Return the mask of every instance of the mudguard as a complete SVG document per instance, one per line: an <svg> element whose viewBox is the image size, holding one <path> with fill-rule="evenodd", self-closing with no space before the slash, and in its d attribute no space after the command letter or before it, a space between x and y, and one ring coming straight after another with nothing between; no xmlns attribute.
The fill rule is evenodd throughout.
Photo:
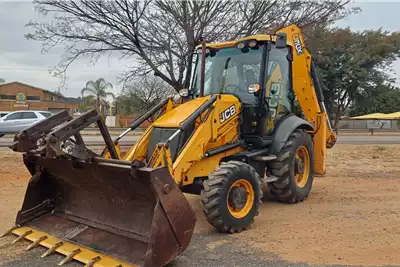
<svg viewBox="0 0 400 267"><path fill-rule="evenodd" d="M314 131L314 126L305 120L302 119L292 114L292 115L286 117L275 127L277 127L275 131L274 132L272 143L269 150L271 155L272 154L278 154L286 142L292 132L298 128L303 129L310 131Z"/></svg>

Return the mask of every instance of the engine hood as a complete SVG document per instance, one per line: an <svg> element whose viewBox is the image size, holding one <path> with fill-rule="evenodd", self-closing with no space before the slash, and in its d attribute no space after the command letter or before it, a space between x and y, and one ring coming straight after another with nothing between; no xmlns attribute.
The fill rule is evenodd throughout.
<svg viewBox="0 0 400 267"><path fill-rule="evenodd" d="M169 111L156 120L153 124L154 127L173 128L179 128L181 123L184 121L199 108L208 100L209 100L211 96L204 96L206 97L197 98L184 103ZM225 94L221 94L218 98L219 98L219 103L224 103L221 105L219 105L218 112L221 112L233 105L237 106L237 110L238 110L240 103L238 98L232 95Z"/></svg>
<svg viewBox="0 0 400 267"><path fill-rule="evenodd" d="M202 105L211 97L209 96L205 97L203 97L194 99L182 104L178 106L172 110L166 113L155 121L153 124L154 127L177 128L179 127L181 123L185 120Z"/></svg>

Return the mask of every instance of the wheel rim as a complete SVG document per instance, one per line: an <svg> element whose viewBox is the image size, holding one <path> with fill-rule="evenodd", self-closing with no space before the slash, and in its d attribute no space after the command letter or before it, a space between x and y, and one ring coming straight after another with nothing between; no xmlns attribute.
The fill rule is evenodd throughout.
<svg viewBox="0 0 400 267"><path fill-rule="evenodd" d="M228 193L227 200L227 204L230 214L234 217L239 219L243 218L248 215L252 208L254 201L255 197L254 190L250 182L244 179L239 179L233 183Z"/></svg>
<svg viewBox="0 0 400 267"><path fill-rule="evenodd" d="M301 188L302 188L307 184L309 177L311 164L310 166L310 157L309 152L307 148L303 146L301 146L297 149L296 153L295 164L295 170L296 176L295 174L296 185Z"/></svg>

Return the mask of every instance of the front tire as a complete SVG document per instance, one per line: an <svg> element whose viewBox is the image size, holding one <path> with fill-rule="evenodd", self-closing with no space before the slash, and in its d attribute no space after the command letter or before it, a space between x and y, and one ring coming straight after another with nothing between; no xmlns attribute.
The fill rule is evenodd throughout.
<svg viewBox="0 0 400 267"><path fill-rule="evenodd" d="M258 215L258 211L263 193L261 190L261 180L254 168L247 164L239 161L229 161L218 166L214 172L210 174L208 179L203 182L204 188L201 193L201 203L205 214L209 223L221 232L229 233L240 232L250 226L254 222L254 217Z"/></svg>
<svg viewBox="0 0 400 267"><path fill-rule="evenodd" d="M275 182L269 184L271 194L281 202L290 203L296 203L302 201L307 198L311 190L314 176L314 157L313 142L311 136L303 130L297 129L292 133L279 153L276 160L270 164L270 171L279 179Z"/></svg>

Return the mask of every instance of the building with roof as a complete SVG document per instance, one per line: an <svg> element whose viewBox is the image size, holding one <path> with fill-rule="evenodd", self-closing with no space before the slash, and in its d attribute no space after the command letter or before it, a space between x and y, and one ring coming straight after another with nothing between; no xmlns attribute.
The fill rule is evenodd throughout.
<svg viewBox="0 0 400 267"><path fill-rule="evenodd" d="M50 111L54 113L64 110L69 110L70 114L77 110L79 104L60 94L30 85L19 82L11 82L0 85L0 111L32 110L43 110Z"/></svg>

